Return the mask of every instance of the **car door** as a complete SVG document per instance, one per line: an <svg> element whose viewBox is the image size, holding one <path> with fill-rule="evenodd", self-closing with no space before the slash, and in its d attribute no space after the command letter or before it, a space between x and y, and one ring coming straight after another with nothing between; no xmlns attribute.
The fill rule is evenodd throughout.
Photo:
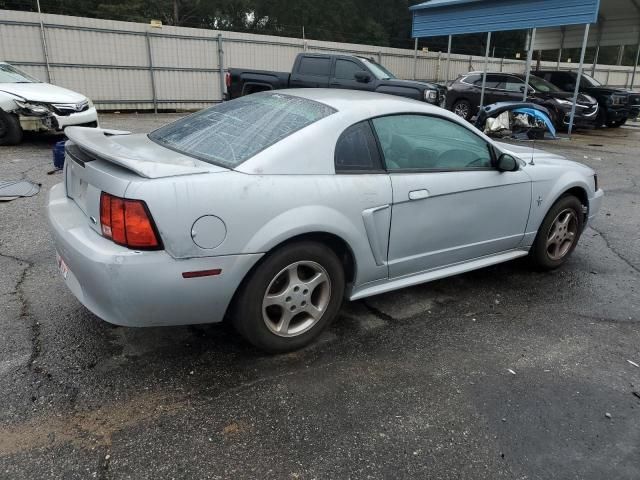
<svg viewBox="0 0 640 480"><path fill-rule="evenodd" d="M523 170L512 172L500 172L495 167L494 148L479 133L457 122L444 117L414 114L404 114L376 118L372 120L383 154L386 168L391 178L393 197L388 257L390 279L426 271L517 248L523 239L531 202L531 180Z"/></svg>
<svg viewBox="0 0 640 480"><path fill-rule="evenodd" d="M483 100L484 105L489 105L497 102L502 100L501 95L501 91L497 89L498 85L500 82L500 76L496 74L487 74L485 86L484 101ZM483 75L481 74L478 79L475 80L474 85L478 90L478 94L480 96L483 82Z"/></svg>
<svg viewBox="0 0 640 480"><path fill-rule="evenodd" d="M362 90L372 90L371 84L357 81L355 77L357 73L363 73L371 75L371 79L373 82L373 77L364 67L354 60L337 58L335 62L332 76L329 84L331 88L336 88Z"/></svg>
<svg viewBox="0 0 640 480"><path fill-rule="evenodd" d="M504 101L522 101L524 85L525 85L523 80L514 76L505 74L497 75L498 79L498 83L496 88L497 92L497 102Z"/></svg>
<svg viewBox="0 0 640 480"><path fill-rule="evenodd" d="M290 87L295 88L304 88L308 87L315 88L327 88L329 84L329 80L331 69L332 58L327 56L321 56L305 55L300 58L295 70L290 77Z"/></svg>

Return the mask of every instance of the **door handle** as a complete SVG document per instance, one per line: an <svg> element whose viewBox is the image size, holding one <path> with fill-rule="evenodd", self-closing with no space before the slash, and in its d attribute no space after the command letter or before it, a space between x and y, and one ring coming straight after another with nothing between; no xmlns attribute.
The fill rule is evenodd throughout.
<svg viewBox="0 0 640 480"><path fill-rule="evenodd" d="M408 197L409 195L409 200L419 200L427 198L429 194L428 190L424 189L422 189L418 190L410 191Z"/></svg>

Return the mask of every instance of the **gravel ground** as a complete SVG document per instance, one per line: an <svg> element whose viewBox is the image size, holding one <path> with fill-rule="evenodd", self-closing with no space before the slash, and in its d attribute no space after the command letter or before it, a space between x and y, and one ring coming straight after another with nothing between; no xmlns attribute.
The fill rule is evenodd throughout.
<svg viewBox="0 0 640 480"><path fill-rule="evenodd" d="M1 180L24 177L43 184L37 196L0 205L0 478L201 479L234 478L312 479L376 478L485 479L640 479L640 165L638 161L639 128L633 126L578 135L571 141L545 142L545 148L596 167L607 194L603 210L565 267L552 273L531 272L524 262L514 262L345 305L338 320L319 342L299 353L267 357L249 347L224 325L137 330L112 327L93 316L72 296L58 276L44 210L48 188L61 180L60 174L50 174L52 137L28 137L21 146L0 149ZM177 115L102 115L104 127L148 131Z"/></svg>

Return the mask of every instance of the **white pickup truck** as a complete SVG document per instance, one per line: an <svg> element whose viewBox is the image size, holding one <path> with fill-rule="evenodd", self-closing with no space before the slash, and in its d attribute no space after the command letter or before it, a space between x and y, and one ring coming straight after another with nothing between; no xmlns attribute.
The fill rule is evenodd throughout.
<svg viewBox="0 0 640 480"><path fill-rule="evenodd" d="M47 132L60 132L69 126L77 126L98 127L98 122L97 112L91 100L83 95L61 87L42 82L11 65L5 62L0 62L0 145L11 145L20 143L24 131Z"/></svg>

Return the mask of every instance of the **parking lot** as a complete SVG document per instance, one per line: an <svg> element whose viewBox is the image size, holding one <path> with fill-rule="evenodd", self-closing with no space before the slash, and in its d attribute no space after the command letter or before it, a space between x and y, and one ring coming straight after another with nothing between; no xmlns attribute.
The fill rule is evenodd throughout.
<svg viewBox="0 0 640 480"><path fill-rule="evenodd" d="M590 165L597 170L606 195L603 210L565 267L550 273L532 272L525 262L514 262L345 305L339 318L319 342L304 350L283 356L267 356L252 349L225 325L151 329L116 328L97 319L76 300L59 277L44 210L48 189L63 179L59 173L50 174L52 137L28 136L22 145L0 149L1 179L27 178L43 185L39 195L0 204L0 385L0 478L91 478L112 479L263 478L286 479L340 478L521 479L640 479L640 202L639 123L623 127L579 133L573 140L549 141L535 145ZM101 115L102 126L144 132L178 117L172 114L154 115Z"/></svg>

